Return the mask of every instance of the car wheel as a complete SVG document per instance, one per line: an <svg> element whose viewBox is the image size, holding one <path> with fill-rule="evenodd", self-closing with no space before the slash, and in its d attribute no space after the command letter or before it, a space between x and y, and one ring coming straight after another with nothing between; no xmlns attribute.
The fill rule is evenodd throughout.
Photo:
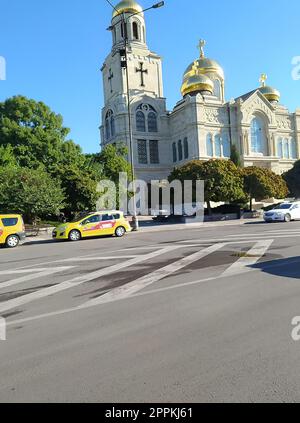
<svg viewBox="0 0 300 423"><path fill-rule="evenodd" d="M6 242L6 246L9 248L14 248L18 246L20 241L19 237L16 235L11 235L7 237Z"/></svg>
<svg viewBox="0 0 300 423"><path fill-rule="evenodd" d="M284 219L286 223L287 222L291 222L291 215L290 214L286 214Z"/></svg>
<svg viewBox="0 0 300 423"><path fill-rule="evenodd" d="M115 231L116 238L117 237L122 237L124 236L126 232L125 228L120 226L121 227L118 227Z"/></svg>
<svg viewBox="0 0 300 423"><path fill-rule="evenodd" d="M75 242L80 240L81 239L81 235L79 231L77 230L72 230L69 234L69 240Z"/></svg>

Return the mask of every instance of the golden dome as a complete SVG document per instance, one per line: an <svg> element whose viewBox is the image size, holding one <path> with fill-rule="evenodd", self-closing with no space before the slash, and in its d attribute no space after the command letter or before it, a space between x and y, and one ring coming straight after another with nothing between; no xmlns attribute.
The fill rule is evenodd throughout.
<svg viewBox="0 0 300 423"><path fill-rule="evenodd" d="M267 79L267 75L266 74L262 74L260 80L261 84L262 84L259 90L265 97L268 101L273 102L279 102L281 96L280 92L276 89L272 87L266 85L265 83Z"/></svg>
<svg viewBox="0 0 300 423"><path fill-rule="evenodd" d="M196 74L198 75L201 74L209 77L215 80L214 75L224 81L224 72L222 68L219 63L214 60L205 57L204 51L204 47L207 43L203 40L200 40L198 47L200 50L200 58L196 60L186 69L183 77L183 81L185 81L192 76Z"/></svg>
<svg viewBox="0 0 300 423"><path fill-rule="evenodd" d="M212 94L214 89L214 85L212 80L208 77L206 75L200 74L194 74L184 79L181 89L182 96L195 92L200 92L207 91L211 93Z"/></svg>
<svg viewBox="0 0 300 423"><path fill-rule="evenodd" d="M135 13L140 13L144 10L143 9L136 1L132 0L123 0L115 6L115 9L113 13L113 18L123 13L127 13L126 12L134 14Z"/></svg>
<svg viewBox="0 0 300 423"><path fill-rule="evenodd" d="M192 74L193 74L195 70L204 75L211 73L215 74L223 80L224 80L224 72L221 66L214 60L207 58L203 57L193 62L186 70L184 74L184 79L188 77Z"/></svg>

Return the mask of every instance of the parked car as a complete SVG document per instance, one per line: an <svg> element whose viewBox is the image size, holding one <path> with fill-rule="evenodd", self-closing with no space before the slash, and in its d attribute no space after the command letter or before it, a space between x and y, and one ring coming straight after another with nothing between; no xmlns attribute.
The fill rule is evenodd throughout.
<svg viewBox="0 0 300 423"><path fill-rule="evenodd" d="M274 222L278 221L283 222L289 222L293 220L300 220L300 202L290 202L286 203L282 203L271 210L265 212L264 215L264 220L267 222Z"/></svg>
<svg viewBox="0 0 300 423"><path fill-rule="evenodd" d="M9 248L14 248L18 246L21 240L25 240L25 228L22 216L15 214L0 214L0 244L5 246Z"/></svg>
<svg viewBox="0 0 300 423"><path fill-rule="evenodd" d="M131 226L125 218L123 212L117 211L103 211L99 212L91 213L87 215L79 217L72 222L63 224L54 229L52 236L55 239L61 240L78 241L83 238L110 235L118 237L123 237L125 233L131 231Z"/></svg>

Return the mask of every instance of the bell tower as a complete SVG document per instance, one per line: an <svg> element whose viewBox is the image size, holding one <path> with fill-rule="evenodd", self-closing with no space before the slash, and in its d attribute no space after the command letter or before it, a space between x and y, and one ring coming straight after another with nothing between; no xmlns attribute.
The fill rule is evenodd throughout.
<svg viewBox="0 0 300 423"><path fill-rule="evenodd" d="M111 22L109 29L112 35L112 48L101 69L103 80L104 102L104 107L102 111L102 122L101 131L102 145L112 142L123 141L128 140L126 109L128 101L127 82L127 71L128 73L128 80L130 104L132 108L132 120L134 121L135 109L138 101L143 101L143 96L152 99L153 103L157 103L161 104L163 97L162 62L161 57L155 53L150 51L147 44L145 19L142 7L133 0L122 0L114 9ZM114 127L108 132L106 128L107 113L113 116L113 123Z"/></svg>

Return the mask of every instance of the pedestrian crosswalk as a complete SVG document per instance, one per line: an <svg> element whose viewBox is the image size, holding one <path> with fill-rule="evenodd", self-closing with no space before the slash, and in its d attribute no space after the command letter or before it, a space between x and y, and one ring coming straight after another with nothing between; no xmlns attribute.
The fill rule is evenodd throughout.
<svg viewBox="0 0 300 423"><path fill-rule="evenodd" d="M22 308L26 313L26 317L10 321L9 324L13 324L45 317L98 306L102 304L123 300L130 297L145 295L170 289L178 289L215 280L215 279L232 277L253 270L253 266L265 255L272 245L274 238L261 240L249 238L241 241L232 237L224 241L202 245L204 241L175 242L170 245L152 245L122 250L112 253L75 257L53 261L45 265L3 271L0 275L0 315ZM69 293L64 309L48 311L44 314L35 315L35 304L48 299L58 298L65 293ZM205 273L194 270L191 266L198 262L204 262L209 259L216 271L213 276L205 277ZM74 291L80 289L83 297L88 295L91 282L99 287L98 294L74 304ZM172 285L172 277L179 275L183 268L190 271L189 280L183 280ZM220 272L218 265L218 256L226 254L230 257L230 263ZM240 256L232 254L232 248L239 252L242 244L244 253ZM118 280L120 272L126 272L126 279L122 283ZM50 283L43 287L35 287L34 281ZM15 293L10 291L11 298L7 299L7 288L15 289ZM28 291L20 289L24 285ZM204 277L199 278L200 272ZM163 284L167 279L168 285Z"/></svg>

